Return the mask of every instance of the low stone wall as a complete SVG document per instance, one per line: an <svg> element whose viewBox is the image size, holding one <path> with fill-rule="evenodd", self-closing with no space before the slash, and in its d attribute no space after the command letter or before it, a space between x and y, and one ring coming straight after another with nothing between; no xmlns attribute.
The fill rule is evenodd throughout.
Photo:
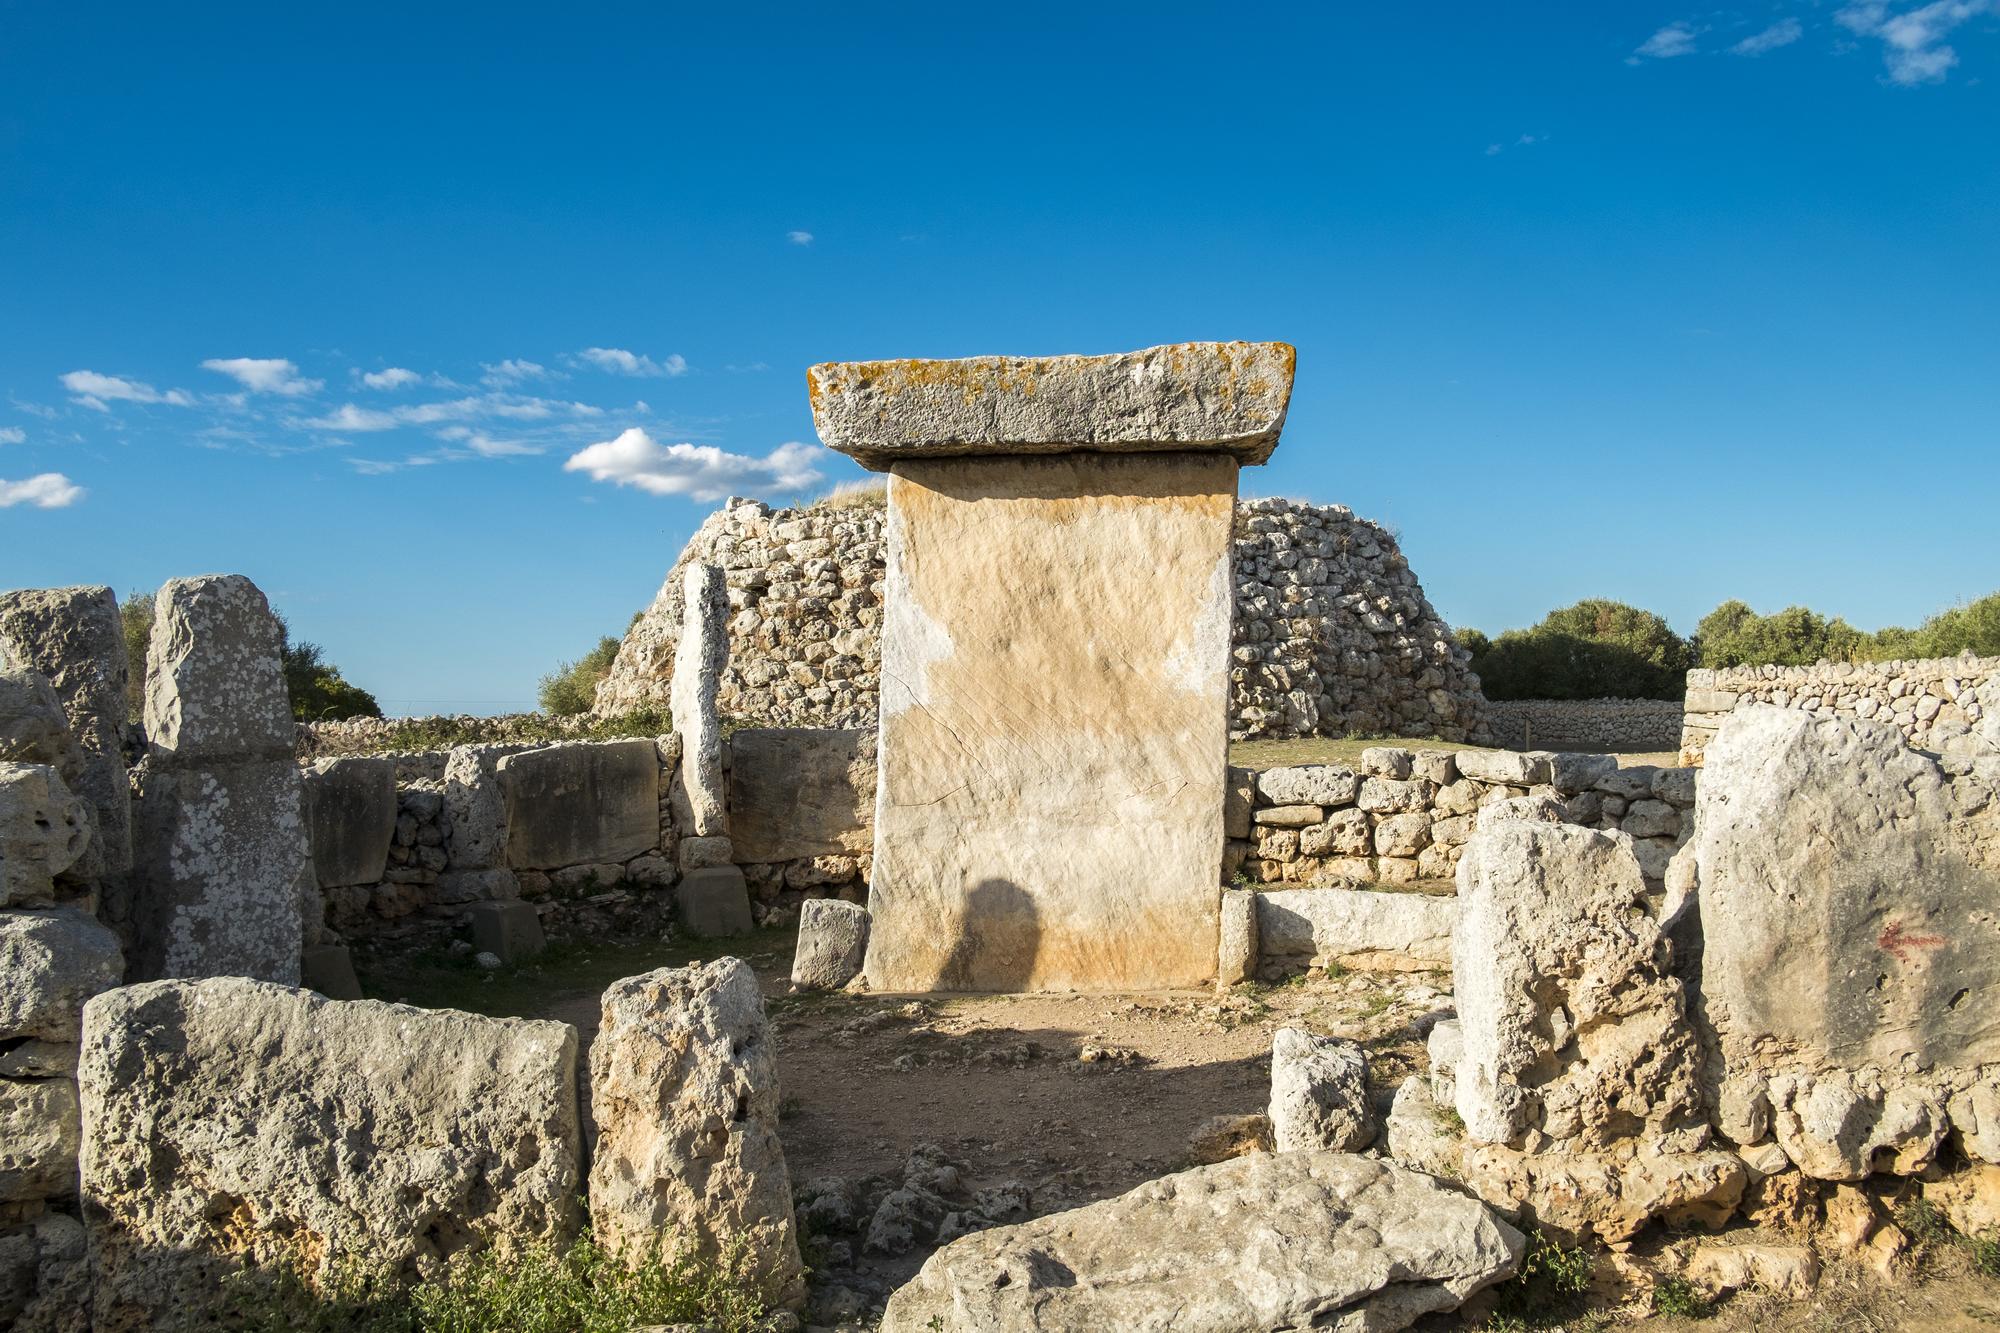
<svg viewBox="0 0 2000 1333"><path fill-rule="evenodd" d="M1526 700L1488 701L1485 713L1491 743L1509 748L1621 753L1658 753L1674 751L1680 744L1684 711L1679 701L1642 699L1597 699L1593 700Z"/></svg>
<svg viewBox="0 0 2000 1333"><path fill-rule="evenodd" d="M1976 657L1968 653L1952 658L1856 663L1821 662L1809 667L1752 666L1688 671L1684 722L1679 741L1682 763L1699 765L1723 718L1735 709L1759 703L1800 710L1822 719L1843 717L1892 723L1913 747L1938 753L1955 737L1965 735L1984 715L1976 693L1981 685L2000 676L2000 657Z"/></svg>

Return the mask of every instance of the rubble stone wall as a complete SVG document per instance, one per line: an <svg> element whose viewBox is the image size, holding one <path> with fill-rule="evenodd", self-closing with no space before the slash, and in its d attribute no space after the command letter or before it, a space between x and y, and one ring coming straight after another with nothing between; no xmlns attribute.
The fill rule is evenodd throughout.
<svg viewBox="0 0 2000 1333"><path fill-rule="evenodd" d="M1589 700L1529 700L1487 701L1485 713L1492 743L1510 748L1625 753L1671 752L1680 745L1684 712L1680 701L1608 698Z"/></svg>
<svg viewBox="0 0 2000 1333"><path fill-rule="evenodd" d="M1976 726L1985 714L1977 693L1982 685L2000 677L2000 657L1977 657L1968 653L1957 657L1861 663L1822 662L1808 667L1752 666L1688 671L1684 722L1680 740L1681 762L1698 765L1723 719L1736 709L1760 704L1799 710L1823 720L1838 717L1891 723L1914 748L1937 752Z"/></svg>

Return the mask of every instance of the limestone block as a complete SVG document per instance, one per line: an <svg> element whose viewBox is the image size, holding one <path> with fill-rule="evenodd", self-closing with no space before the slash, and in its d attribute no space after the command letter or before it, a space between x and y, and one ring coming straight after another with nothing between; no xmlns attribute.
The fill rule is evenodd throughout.
<svg viewBox="0 0 2000 1333"><path fill-rule="evenodd" d="M0 1047L26 1039L73 1044L80 1039L82 1006L91 996L121 984L124 964L116 937L93 918L79 911L51 910L0 914Z"/></svg>
<svg viewBox="0 0 2000 1333"><path fill-rule="evenodd" d="M303 938L298 891L311 866L299 772L291 757L189 770L163 768L148 776L134 839L139 878L133 975L140 978L238 976L296 984Z"/></svg>
<svg viewBox="0 0 2000 1333"><path fill-rule="evenodd" d="M506 803L496 770L501 759L520 752L522 747L497 745L470 745L453 748L447 757L444 776L444 811L450 827L450 864L454 869L475 870L498 866L504 858L508 839Z"/></svg>
<svg viewBox="0 0 2000 1333"><path fill-rule="evenodd" d="M1233 889L1224 891L1222 899L1218 953L1217 986L1232 986L1255 979L1260 957L1260 943L1258 933L1257 896L1254 891Z"/></svg>
<svg viewBox="0 0 2000 1333"><path fill-rule="evenodd" d="M1354 1043L1286 1026L1274 1034L1269 1110L1275 1151L1324 1150L1358 1153L1372 1144L1378 1128L1368 1095L1366 1054Z"/></svg>
<svg viewBox="0 0 2000 1333"><path fill-rule="evenodd" d="M1652 765L1636 765L1628 767L1620 767L1605 774L1596 785L1596 789L1631 801L1644 798L1650 795L1655 778L1660 770Z"/></svg>
<svg viewBox="0 0 2000 1333"><path fill-rule="evenodd" d="M85 1211L97 1270L97 1328L203 1328L226 1273L288 1257L319 1277L348 1264L365 1272L436 1275L451 1255L486 1245L507 1251L529 1242L563 1243L577 1231L580 1180L575 1030L565 1023L492 1018L367 1001L338 1002L304 991L232 978L146 983L102 994L86 1006L80 1083L86 1132L81 1159Z"/></svg>
<svg viewBox="0 0 2000 1333"><path fill-rule="evenodd" d="M1380 817L1374 827L1374 850L1378 856L1404 858L1413 857L1429 845L1431 819L1421 812Z"/></svg>
<svg viewBox="0 0 2000 1333"><path fill-rule="evenodd" d="M1256 775L1256 787L1267 804L1278 805L1302 804L1334 807L1352 804L1356 799L1363 783L1360 775L1344 767L1319 765L1264 770Z"/></svg>
<svg viewBox="0 0 2000 1333"><path fill-rule="evenodd" d="M374 756L319 760L304 770L303 778L317 883L322 888L375 884L383 878L398 814L394 760Z"/></svg>
<svg viewBox="0 0 2000 1333"><path fill-rule="evenodd" d="M301 986L333 1000L361 1000L363 996L353 965L349 949L344 944L315 944L301 950Z"/></svg>
<svg viewBox="0 0 2000 1333"><path fill-rule="evenodd" d="M289 758L295 749L296 727L281 666L282 629L259 588L240 575L214 575L170 580L157 593L146 683L145 732L152 751L160 760L181 766Z"/></svg>
<svg viewBox="0 0 2000 1333"><path fill-rule="evenodd" d="M680 840L677 847L677 855L680 868L683 872L710 868L734 865L736 858L733 840L727 837L713 836L709 837L687 837Z"/></svg>
<svg viewBox="0 0 2000 1333"><path fill-rule="evenodd" d="M83 854L90 838L90 814L83 802L71 794L54 767L44 764L0 763L0 907L21 907L48 904L55 896L54 878L74 865Z"/></svg>
<svg viewBox="0 0 2000 1333"><path fill-rule="evenodd" d="M508 901L522 897L520 878L513 870L501 868L474 870L452 870L438 876L431 894L438 903L451 906L490 901Z"/></svg>
<svg viewBox="0 0 2000 1333"><path fill-rule="evenodd" d="M1550 756L1550 784L1565 793L1579 793L1592 790L1599 782L1619 768L1619 761L1615 755L1565 752Z"/></svg>
<svg viewBox="0 0 2000 1333"><path fill-rule="evenodd" d="M1456 754L1457 769L1463 777L1494 785L1527 786L1549 782L1552 776L1552 757L1547 755L1506 751L1463 751Z"/></svg>
<svg viewBox="0 0 2000 1333"><path fill-rule="evenodd" d="M30 668L0 666L0 763L45 764L54 767L67 784L76 785L83 771L84 757L63 707L47 677Z"/></svg>
<svg viewBox="0 0 2000 1333"><path fill-rule="evenodd" d="M1412 1074L1400 1084L1384 1124L1382 1138L1387 1156L1396 1164L1439 1177L1458 1179L1462 1173L1463 1138L1444 1106L1433 1094L1425 1077Z"/></svg>
<svg viewBox="0 0 2000 1333"><path fill-rule="evenodd" d="M877 470L919 459L987 454L1058 454L1076 451L1223 451L1244 464L1263 463L1277 444L1289 400L1296 354L1287 343L1181 343L1107 356L1007 357L816 364L807 374L816 430L824 444Z"/></svg>
<svg viewBox="0 0 2000 1333"><path fill-rule="evenodd" d="M1362 750L1359 762L1364 773L1380 778L1400 781L1411 777L1414 758L1412 751L1398 747L1369 747Z"/></svg>
<svg viewBox="0 0 2000 1333"><path fill-rule="evenodd" d="M1229 838L1245 838L1249 837L1255 798L1255 774L1249 770L1231 766L1228 771L1225 789L1224 822L1225 836Z"/></svg>
<svg viewBox="0 0 2000 1333"><path fill-rule="evenodd" d="M547 947L538 912L533 905L520 901L491 901L473 904L468 913L471 940L476 952L491 953L507 964L520 963L541 954Z"/></svg>
<svg viewBox="0 0 2000 1333"><path fill-rule="evenodd" d="M1946 1107L1923 1089L1885 1081L1873 1072L1859 1077L1845 1070L1830 1070L1817 1075L1793 1071L1774 1074L1764 1085L1773 1133L1779 1146L1804 1175L1819 1180L1858 1181L1875 1172L1912 1176L1924 1172L1935 1162L1949 1124Z"/></svg>
<svg viewBox="0 0 2000 1333"><path fill-rule="evenodd" d="M861 853L872 850L876 763L875 730L759 728L738 730L728 739L727 798L729 835L741 860L755 863L790 861L808 857Z"/></svg>
<svg viewBox="0 0 2000 1333"><path fill-rule="evenodd" d="M1355 802L1359 809L1372 813L1406 813L1426 810L1435 791L1433 785L1423 781L1404 781L1380 777L1370 777L1363 781Z"/></svg>
<svg viewBox="0 0 2000 1333"><path fill-rule="evenodd" d="M1532 1218L1542 1225L1614 1245L1630 1239L1657 1217L1676 1229L1721 1229L1736 1212L1749 1182L1747 1168L1736 1154L1722 1150L1623 1152L1526 1152L1502 1145L1468 1142L1460 1154L1459 1177L1473 1193L1510 1217Z"/></svg>
<svg viewBox="0 0 2000 1333"><path fill-rule="evenodd" d="M1271 1125L1267 1116L1261 1113L1214 1115L1201 1122L1189 1136L1185 1157L1190 1165L1204 1165L1225 1161L1251 1153L1272 1151Z"/></svg>
<svg viewBox="0 0 2000 1333"><path fill-rule="evenodd" d="M0 1079L0 1206L36 1200L69 1197L76 1193L76 1165L80 1139L80 1122L76 1084L69 1078L21 1079Z"/></svg>
<svg viewBox="0 0 2000 1333"><path fill-rule="evenodd" d="M721 732L716 702L720 679L728 660L728 596L723 569L713 564L689 564L684 576L684 611L675 653L670 695L673 726L681 741L678 794L687 804L683 831L706 837L726 833L726 797L721 752Z"/></svg>
<svg viewBox="0 0 2000 1333"><path fill-rule="evenodd" d="M1299 851L1301 855L1317 857L1366 857L1373 851L1373 826L1366 813L1357 808L1334 810L1324 821L1301 830L1299 836Z"/></svg>
<svg viewBox="0 0 2000 1333"><path fill-rule="evenodd" d="M660 839L659 768L653 741L637 740L559 744L510 755L497 762L496 771L506 804L507 863L515 869L551 869L588 863L622 863L657 847Z"/></svg>
<svg viewBox="0 0 2000 1333"><path fill-rule="evenodd" d="M860 974L865 958L869 919L865 907L835 899L809 899L800 908L798 940L790 979L795 988L838 989Z"/></svg>
<svg viewBox="0 0 2000 1333"><path fill-rule="evenodd" d="M1117 1198L960 1238L931 1256L916 1277L890 1297L881 1333L964 1333L1000 1329L1172 1329L1179 1333L1233 1333L1313 1327L1357 1332L1405 1328L1426 1313L1456 1309L1473 1293L1513 1273L1526 1242L1483 1205L1431 1176L1347 1153L1256 1153L1163 1177Z"/></svg>
<svg viewBox="0 0 2000 1333"><path fill-rule="evenodd" d="M683 876L674 891L677 918L684 929L697 938L725 938L749 933L754 927L745 878L740 868L733 866L717 866L691 870Z"/></svg>
<svg viewBox="0 0 2000 1333"><path fill-rule="evenodd" d="M659 970L615 983L603 995L601 1027L591 1049L591 1105L598 1129L589 1184L590 1215L596 1241L639 1260L652 1250L717 1258L740 1246L745 1276L777 1304L794 1303L804 1295L804 1274L794 1226L790 1181L778 1132L780 1093L776 1058L755 973L739 959L726 958L704 965Z"/></svg>
<svg viewBox="0 0 2000 1333"><path fill-rule="evenodd" d="M1316 966L1338 961L1344 965L1395 969L1448 966L1457 900L1416 893L1392 893L1345 889L1309 889L1257 893L1257 927L1262 957L1308 959Z"/></svg>
<svg viewBox="0 0 2000 1333"><path fill-rule="evenodd" d="M1593 1151L1635 1139L1667 1152L1703 1146L1706 1114L1697 1080L1699 1055L1680 980L1663 971L1668 954L1659 925L1646 909L1646 887L1627 838L1538 820L1485 817L1466 847L1458 871L1458 910L1453 947L1462 1054L1455 1072L1456 1105L1472 1139L1495 1143L1519 1142L1531 1131Z"/></svg>
<svg viewBox="0 0 2000 1333"><path fill-rule="evenodd" d="M1620 822L1620 830L1637 839L1674 836L1679 832L1681 821L1679 812L1665 802L1651 799L1642 799L1631 802Z"/></svg>
<svg viewBox="0 0 2000 1333"><path fill-rule="evenodd" d="M1685 768L1659 768L1655 772L1651 788L1654 797L1678 809L1686 809L1695 805L1699 769Z"/></svg>
<svg viewBox="0 0 2000 1333"><path fill-rule="evenodd" d="M1071 455L900 463L891 478L878 808L867 976L876 990L1120 989L1201 984L1214 975L1226 764L1234 460L1214 454Z"/></svg>
<svg viewBox="0 0 2000 1333"><path fill-rule="evenodd" d="M1311 805L1263 806L1254 811L1253 821L1255 825L1279 828L1302 828L1319 823L1324 813L1320 807Z"/></svg>

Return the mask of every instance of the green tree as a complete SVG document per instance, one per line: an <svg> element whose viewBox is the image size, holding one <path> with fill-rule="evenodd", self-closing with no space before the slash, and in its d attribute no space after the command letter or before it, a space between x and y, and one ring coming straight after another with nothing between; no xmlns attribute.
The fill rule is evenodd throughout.
<svg viewBox="0 0 2000 1333"><path fill-rule="evenodd" d="M154 611L155 594L134 591L121 603L119 609L129 671L126 693L129 723L136 724L142 720L144 701L144 684Z"/></svg>
<svg viewBox="0 0 2000 1333"><path fill-rule="evenodd" d="M1474 653L1473 666L1489 699L1681 698L1685 691L1685 672L1690 662L1689 646L1659 615L1608 599L1587 599L1550 613L1531 629L1507 631L1481 646L1465 637L1460 641Z"/></svg>
<svg viewBox="0 0 2000 1333"><path fill-rule="evenodd" d="M541 710L549 715L571 715L589 712L593 705L597 686L608 673L619 650L621 640L605 635L592 650L576 661L559 663L556 670L540 679L538 697Z"/></svg>
<svg viewBox="0 0 2000 1333"><path fill-rule="evenodd" d="M1837 617L1829 619L1801 606L1791 606L1771 616L1760 616L1744 602L1735 599L1721 604L1700 622L1694 639L1700 666L1712 668L1754 664L1809 665L1823 659L1844 661L1867 655L1870 637Z"/></svg>
<svg viewBox="0 0 2000 1333"><path fill-rule="evenodd" d="M1932 657L1954 656L1968 650L1979 656L2000 656L2000 592L1996 592L1965 605L1954 607L1928 618L1911 636L1910 651L1884 652L1882 656L1903 657L1913 656Z"/></svg>
<svg viewBox="0 0 2000 1333"><path fill-rule="evenodd" d="M274 611L280 630L281 663L293 716L305 722L383 715L373 695L345 680L337 666L325 660L323 647L313 642L292 642L286 618ZM147 657L155 613L155 594L133 592L119 606L130 672L127 695L130 719L136 723L142 716Z"/></svg>

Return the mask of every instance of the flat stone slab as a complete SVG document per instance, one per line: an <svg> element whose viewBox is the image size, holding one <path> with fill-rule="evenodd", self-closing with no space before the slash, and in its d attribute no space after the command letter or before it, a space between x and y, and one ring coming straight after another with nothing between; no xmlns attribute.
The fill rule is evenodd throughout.
<svg viewBox="0 0 2000 1333"><path fill-rule="evenodd" d="M1348 966L1374 966L1389 969L1450 966L1453 928L1459 905L1453 896L1330 888L1256 892L1258 950L1265 959L1310 959L1316 964L1340 962Z"/></svg>
<svg viewBox="0 0 2000 1333"><path fill-rule="evenodd" d="M281 663L283 632L262 591L240 574L171 579L159 591L148 661L145 702L145 738L160 761L186 765L289 757L295 749L296 729Z"/></svg>
<svg viewBox="0 0 2000 1333"><path fill-rule="evenodd" d="M378 757L353 757L317 761L302 773L310 824L311 844L318 883L321 888L374 884L382 880L398 814L394 760Z"/></svg>
<svg viewBox="0 0 2000 1333"><path fill-rule="evenodd" d="M876 733L873 729L767 728L738 730L729 739L730 764L727 771L729 826L736 858L740 863L779 862L825 855L849 855L872 850L876 774Z"/></svg>
<svg viewBox="0 0 2000 1333"><path fill-rule="evenodd" d="M915 458L1094 452L1214 451L1231 455L1246 465L1266 462L1277 443L1287 411L1296 360L1295 348L1286 343L1200 342L1169 345L1113 355L1033 357L986 356L953 360L915 359L820 364L808 369L808 388L816 428L824 444L878 471Z"/></svg>
<svg viewBox="0 0 2000 1333"><path fill-rule="evenodd" d="M518 869L552 869L585 864L622 863L658 847L660 834L658 750L652 740L637 739L617 742L560 744L510 755L500 760L496 773L505 798L508 864Z"/></svg>

